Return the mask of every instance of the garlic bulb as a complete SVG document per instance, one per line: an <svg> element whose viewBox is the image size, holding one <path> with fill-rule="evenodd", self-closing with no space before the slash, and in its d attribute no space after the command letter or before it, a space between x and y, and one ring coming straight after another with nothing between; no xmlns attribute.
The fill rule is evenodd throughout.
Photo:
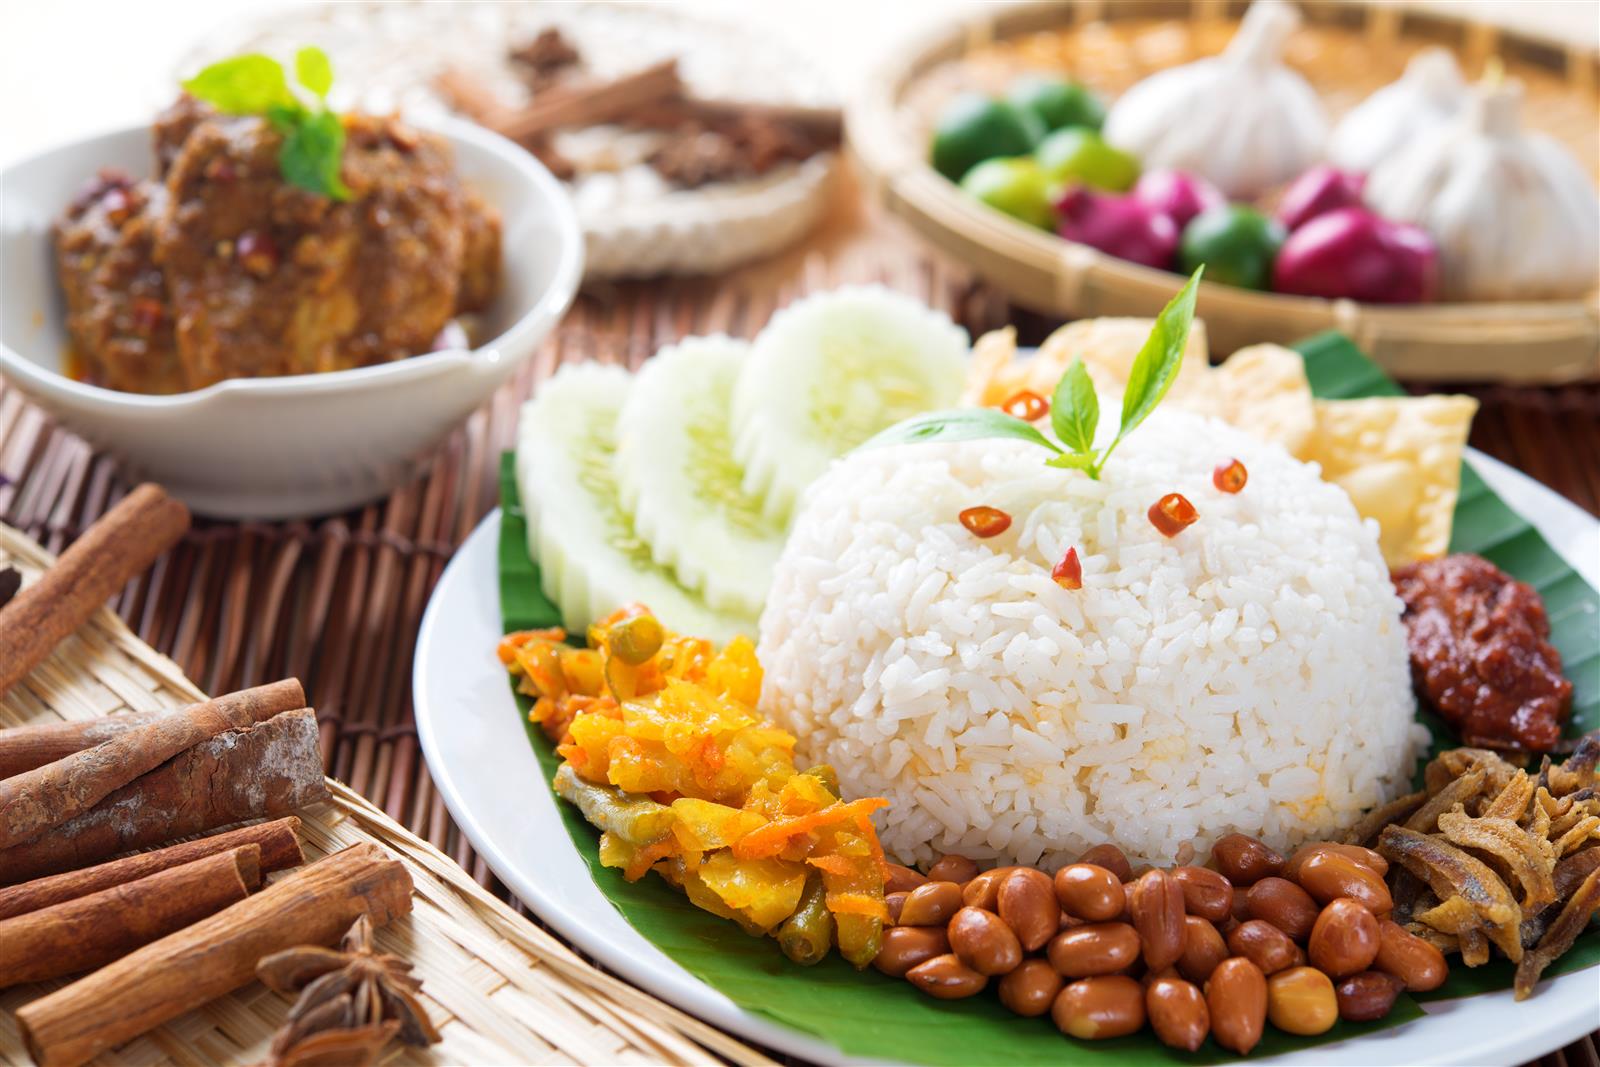
<svg viewBox="0 0 1600 1067"><path fill-rule="evenodd" d="M1248 10L1239 30L1223 54L1159 72L1136 84L1115 103L1103 131L1107 141L1140 157L1145 170L1185 170L1205 177L1233 199L1248 199L1292 178L1321 157L1329 129L1320 101L1303 78L1280 63L1283 46L1300 21L1297 10L1282 0L1256 0Z"/></svg>
<svg viewBox="0 0 1600 1067"><path fill-rule="evenodd" d="M1451 120L1466 103L1470 96L1452 54L1443 48L1428 48L1414 56L1400 79L1378 90L1351 111L1339 122L1329 146L1330 160L1343 169L1365 174L1413 139Z"/></svg>
<svg viewBox="0 0 1600 1067"><path fill-rule="evenodd" d="M1367 204L1382 216L1423 226L1434 238L1440 251L1440 296L1447 300L1512 300L1580 297L1593 290L1600 275L1600 205L1588 174L1566 149L1548 136L1523 130L1520 119L1521 85L1515 81L1478 87L1458 119L1419 138L1378 165L1368 178L1364 195Z"/></svg>

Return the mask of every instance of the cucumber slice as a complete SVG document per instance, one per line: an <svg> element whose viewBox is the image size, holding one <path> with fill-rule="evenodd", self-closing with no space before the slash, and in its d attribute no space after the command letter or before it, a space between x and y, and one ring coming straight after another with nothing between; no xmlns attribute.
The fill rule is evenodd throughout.
<svg viewBox="0 0 1600 1067"><path fill-rule="evenodd" d="M739 633L754 634L754 620L710 609L699 596L681 587L670 569L656 562L620 501L613 469L617 418L634 382L626 370L614 366L579 364L564 368L544 384L522 410L516 454L517 479L528 518L529 550L540 566L543 590L559 606L568 632L583 635L589 624L628 603L641 602L649 606L669 629L722 642Z"/></svg>
<svg viewBox="0 0 1600 1067"><path fill-rule="evenodd" d="M726 336L692 337L660 351L642 366L618 420L615 468L622 504L632 515L636 532L648 543L657 562L672 567L681 586L699 593L710 608L752 618L760 613L786 533L784 525L763 512L763 501L742 490L744 471L733 458L730 404L735 381L751 346Z"/></svg>
<svg viewBox="0 0 1600 1067"><path fill-rule="evenodd" d="M739 376L733 395L734 456L745 469L745 492L763 498L768 516L786 523L804 490L827 469L829 462L885 428L915 414L956 405L964 378L969 336L946 316L910 297L879 286L845 288L805 298L775 315L759 336Z"/></svg>

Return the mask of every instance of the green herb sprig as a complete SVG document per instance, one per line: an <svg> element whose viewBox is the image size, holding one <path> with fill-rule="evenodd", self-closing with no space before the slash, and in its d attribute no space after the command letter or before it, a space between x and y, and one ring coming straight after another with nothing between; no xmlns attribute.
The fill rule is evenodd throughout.
<svg viewBox="0 0 1600 1067"><path fill-rule="evenodd" d="M1081 470L1097 481L1114 448L1146 419L1167 394L1179 374L1193 317L1203 265L1160 313L1134 361L1124 395L1119 432L1102 450L1093 447L1100 416L1098 396L1081 358L1075 358L1056 386L1051 405L1051 426L1059 445L1026 421L992 408L961 409L913 417L878 434L862 447L936 441L950 442L989 438L1015 438L1042 446L1056 454L1046 461L1049 466Z"/></svg>
<svg viewBox="0 0 1600 1067"><path fill-rule="evenodd" d="M325 53L317 47L304 47L295 54L295 81L316 98L317 107L308 107L289 85L287 73L279 62L263 54L245 54L211 64L181 85L187 93L229 115L264 115L283 136L278 163L285 180L295 186L337 200L350 200L352 193L339 176L346 134L340 117L328 108L326 99L334 78L331 62Z"/></svg>

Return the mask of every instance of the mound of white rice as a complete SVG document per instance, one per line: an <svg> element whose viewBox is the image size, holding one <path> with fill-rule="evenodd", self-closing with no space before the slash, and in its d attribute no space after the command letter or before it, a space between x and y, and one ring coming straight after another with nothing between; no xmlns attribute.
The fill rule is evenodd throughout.
<svg viewBox="0 0 1600 1067"><path fill-rule="evenodd" d="M1058 864L1108 840L1139 860L1170 863L1187 841L1203 856L1218 837L1238 830L1283 848L1343 829L1367 808L1395 797L1409 778L1425 732L1416 724L1398 601L1378 549L1376 531L1316 469L1217 421L1163 408L1120 446L1100 481L1044 466L1044 449L1007 439L862 450L836 463L807 497L780 563L759 628L765 709L799 737L802 758L834 765L848 796L882 795L892 802L880 820L883 844L904 863L948 852L1006 862ZM1172 490L1184 493L1201 517L1171 540L1151 526L1146 509ZM998 506L1015 519L1004 535L981 541L958 524L958 512L974 505ZM1234 497L1213 488L1212 469L1232 456L1248 467L1248 486ZM1070 545L1082 559L1083 589L1062 590L1049 573Z"/></svg>

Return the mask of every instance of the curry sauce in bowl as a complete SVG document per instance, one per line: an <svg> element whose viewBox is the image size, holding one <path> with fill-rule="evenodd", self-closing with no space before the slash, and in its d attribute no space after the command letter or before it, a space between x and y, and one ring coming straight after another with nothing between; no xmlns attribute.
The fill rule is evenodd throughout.
<svg viewBox="0 0 1600 1067"><path fill-rule="evenodd" d="M334 511L379 497L411 473L414 462L471 412L535 350L570 304L582 271L583 242L569 199L543 166L511 142L465 123L443 122L421 130L392 117L339 115L344 150L324 172L346 196L321 195L284 180L287 134L263 116L219 114L185 99L150 125L120 130L43 152L4 171L0 242L0 371L73 431L117 455L133 473L160 480L198 511L226 517L281 518Z"/></svg>

